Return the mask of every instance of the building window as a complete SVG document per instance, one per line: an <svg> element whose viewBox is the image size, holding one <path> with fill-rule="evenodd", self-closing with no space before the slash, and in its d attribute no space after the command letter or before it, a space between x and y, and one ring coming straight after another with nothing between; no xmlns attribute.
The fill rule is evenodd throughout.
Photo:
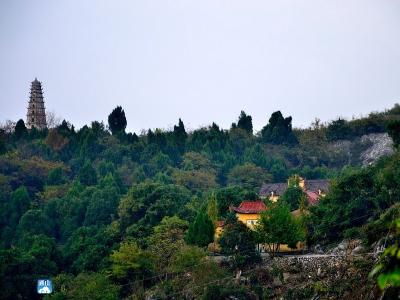
<svg viewBox="0 0 400 300"><path fill-rule="evenodd" d="M34 122L34 118L33 117L31 121Z"/></svg>
<svg viewBox="0 0 400 300"><path fill-rule="evenodd" d="M257 224L257 220L247 220L246 223L247 225L252 226L256 225Z"/></svg>

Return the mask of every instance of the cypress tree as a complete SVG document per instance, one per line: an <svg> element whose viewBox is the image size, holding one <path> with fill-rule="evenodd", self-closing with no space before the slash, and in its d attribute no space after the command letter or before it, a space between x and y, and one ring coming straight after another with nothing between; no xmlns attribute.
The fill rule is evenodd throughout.
<svg viewBox="0 0 400 300"><path fill-rule="evenodd" d="M215 194L213 192L208 202L207 209L207 214L215 226L218 216L217 202Z"/></svg>
<svg viewBox="0 0 400 300"><path fill-rule="evenodd" d="M114 134L124 132L127 125L126 116L125 118L125 113L121 106L117 106L111 113L108 117L108 121L109 127L113 135Z"/></svg>
<svg viewBox="0 0 400 300"><path fill-rule="evenodd" d="M290 116L285 119L280 111L275 111L271 116L267 125L262 128L261 135L263 140L268 143L279 144L284 144L293 145L299 143L296 137L292 131L292 117Z"/></svg>
<svg viewBox="0 0 400 300"><path fill-rule="evenodd" d="M178 126L174 125L174 129L173 132L176 139L181 141L185 141L187 137L187 135L183 121L179 118Z"/></svg>
<svg viewBox="0 0 400 300"><path fill-rule="evenodd" d="M27 129L23 120L21 118L16 124L15 129L14 135L15 133L15 135L18 139L26 135L27 133Z"/></svg>
<svg viewBox="0 0 400 300"><path fill-rule="evenodd" d="M243 111L242 110L238 120L237 127L245 130L249 133L253 133L252 117L249 115L248 115Z"/></svg>
<svg viewBox="0 0 400 300"><path fill-rule="evenodd" d="M195 221L189 225L189 229L185 237L186 242L189 244L196 245L200 247L206 247L209 243L213 242L214 236L214 227L213 223L207 214L203 212L199 212L196 217Z"/></svg>

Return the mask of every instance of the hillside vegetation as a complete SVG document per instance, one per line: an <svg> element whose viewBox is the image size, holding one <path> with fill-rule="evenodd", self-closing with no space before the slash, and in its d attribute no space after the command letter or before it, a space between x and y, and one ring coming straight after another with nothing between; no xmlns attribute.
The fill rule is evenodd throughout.
<svg viewBox="0 0 400 300"><path fill-rule="evenodd" d="M359 238L372 245L394 230L391 226L397 215L400 191L400 154L391 147L399 144L400 105L395 105L392 109L349 121L339 119L323 125L318 119L308 129L292 129L292 118L283 116L281 112L274 112L261 132L253 133L252 117L243 112L229 130L221 129L217 124L187 132L182 120L171 130L154 129L140 135L125 132L127 119L122 108L118 107L108 116L108 126L96 121L79 129L66 121L46 130L27 130L22 119L12 128L4 125L0 133L0 299L39 299L35 287L37 278L52 277L57 291L45 299L144 299L145 295L152 295L154 299L189 298L222 299L231 295L243 299L268 293L260 284L244 286L234 284L232 270L239 266L244 269L259 261L255 248L255 237L229 214L229 205L237 205L243 200L257 199L259 190L263 182L286 182L289 177L296 174L308 179L329 178L333 183L331 190L311 212L304 224L309 245L337 243L344 238ZM207 257L207 245L213 240L213 230L217 220L224 220L232 226L233 237L240 236L245 246L229 254L236 255L234 265L220 266ZM225 243L230 247L226 236Z"/></svg>

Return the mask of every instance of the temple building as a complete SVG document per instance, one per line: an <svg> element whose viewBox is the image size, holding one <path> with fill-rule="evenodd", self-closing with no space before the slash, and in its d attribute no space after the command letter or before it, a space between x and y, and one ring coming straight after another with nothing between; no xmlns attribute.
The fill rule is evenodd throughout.
<svg viewBox="0 0 400 300"><path fill-rule="evenodd" d="M258 200L254 201L242 201L239 206L240 207L232 207L231 209L235 212L238 219L240 221L247 225L250 229L254 229L254 227L257 223L260 216L261 212L265 211L267 208L263 201L261 200Z"/></svg>
<svg viewBox="0 0 400 300"><path fill-rule="evenodd" d="M261 199L253 201L242 201L238 207L230 206L231 211L235 212L237 219L247 225L250 229L254 230L261 216L262 212L268 209L264 201L265 199L276 203L291 184L290 179L285 183L264 183L261 188L259 194ZM303 190L306 196L307 204L309 206L317 205L320 199L326 195L330 187L330 181L322 179L316 180L307 180L297 175L295 184ZM306 249L306 242L297 242L296 248L292 249L288 245L284 244L279 245L278 252L287 252L300 251ZM215 235L214 249L218 249L218 240L221 236L224 230L225 225L224 221L217 221ZM293 217L297 218L308 212L299 208L291 212ZM260 244L258 248L263 250L267 249L267 245Z"/></svg>
<svg viewBox="0 0 400 300"><path fill-rule="evenodd" d="M252 230L254 230L261 216L262 212L268 209L264 202L261 200L256 200L254 201L242 201L238 207L231 207L231 210L235 212L237 219L245 224ZM285 244L280 244L278 248L278 252L292 252L304 250L306 246L305 242L298 242L295 248L291 248ZM269 248L267 244L259 244L258 247L261 251L265 251ZM292 212L293 217L299 217L298 210ZM223 226L221 226L220 231L217 236L219 238L222 234L223 230Z"/></svg>
<svg viewBox="0 0 400 300"><path fill-rule="evenodd" d="M28 105L27 116L26 127L30 129L33 128L39 129L43 129L47 128L47 126L45 110L43 94L41 83L36 78L31 84L30 97Z"/></svg>
<svg viewBox="0 0 400 300"><path fill-rule="evenodd" d="M303 189L303 190L307 196L310 205L316 205L320 198L325 196L330 186L329 180L322 179L314 180L308 180L298 177L299 181L298 186ZM259 194L262 199L268 199L274 202L276 202L284 193L289 186L289 182L285 183L264 183L260 189Z"/></svg>

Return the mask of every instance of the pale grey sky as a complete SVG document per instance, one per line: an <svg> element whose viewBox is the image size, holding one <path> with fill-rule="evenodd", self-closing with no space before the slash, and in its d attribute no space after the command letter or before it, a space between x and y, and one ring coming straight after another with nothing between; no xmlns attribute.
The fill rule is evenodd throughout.
<svg viewBox="0 0 400 300"><path fill-rule="evenodd" d="M34 1L0 0L0 120L25 118L30 82L36 77L43 83L46 107L79 127L93 120L105 120L115 106L120 105L126 110L129 132L158 127L169 128L181 117L187 127L194 129L214 122L227 129L243 109L252 116L255 130L262 129L272 112L279 109L285 115L293 115L294 126L307 126L316 116L326 122L338 116L350 117L390 107L400 100L400 0L388 0L259 1L211 0L161 1L39 0Z"/></svg>

